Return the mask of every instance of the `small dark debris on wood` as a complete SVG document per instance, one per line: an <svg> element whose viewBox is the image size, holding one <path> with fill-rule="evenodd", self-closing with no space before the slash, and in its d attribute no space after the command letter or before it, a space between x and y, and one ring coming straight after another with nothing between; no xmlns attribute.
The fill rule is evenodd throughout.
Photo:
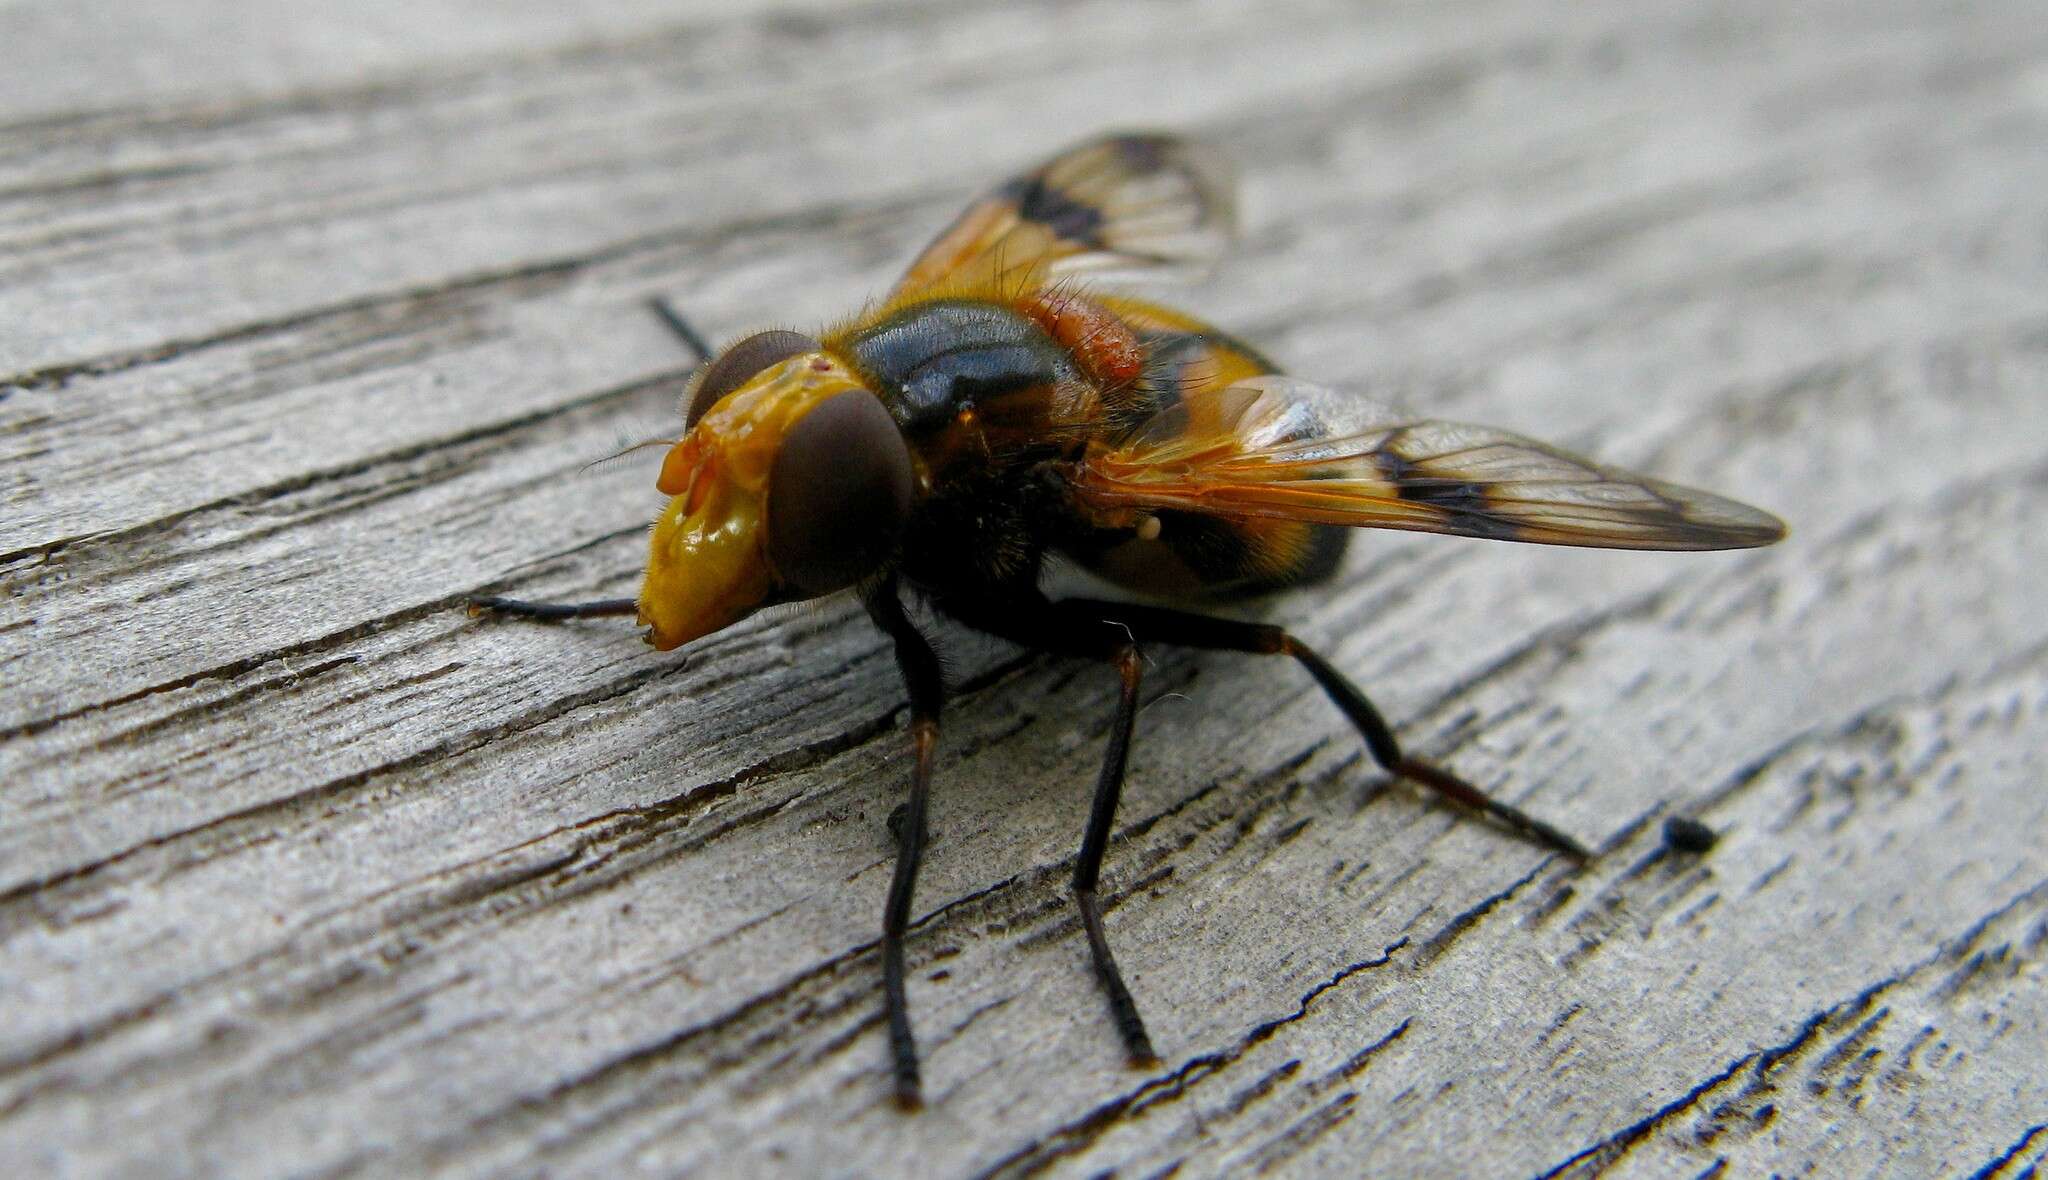
<svg viewBox="0 0 2048 1180"><path fill-rule="evenodd" d="M1663 828L1663 834L1666 846L1674 852L1702 854L1711 850L1718 841L1718 834L1701 821L1687 817L1674 816L1666 818Z"/></svg>

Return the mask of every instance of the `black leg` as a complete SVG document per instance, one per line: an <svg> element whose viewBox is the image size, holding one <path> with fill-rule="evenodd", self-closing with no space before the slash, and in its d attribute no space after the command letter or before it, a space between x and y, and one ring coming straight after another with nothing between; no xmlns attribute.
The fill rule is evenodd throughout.
<svg viewBox="0 0 2048 1180"><path fill-rule="evenodd" d="M908 1111L919 1108L922 1098L916 1046L908 1016L905 982L905 942L915 885L927 834L926 815L930 781L944 692L941 668L933 648L904 613L894 578L867 593L864 604L875 623L894 640L897 659L910 696L912 736L915 756L909 797L890 822L898 843L898 859L885 906L883 940L884 989L897 1104Z"/></svg>
<svg viewBox="0 0 2048 1180"><path fill-rule="evenodd" d="M495 613L550 621L607 616L632 615L637 613L637 601L633 599L615 599L576 603L541 603L493 596L472 598L467 605L471 614ZM691 352L698 364L709 360L712 350L695 328L662 297L651 297L648 302L651 309Z"/></svg>
<svg viewBox="0 0 2048 1180"><path fill-rule="evenodd" d="M1126 642L1119 649L1115 660L1123 687L1073 879L1077 905L1081 912L1096 973L1110 1005L1113 1019L1135 1067L1156 1065L1158 1060L1132 997L1106 940L1096 889L1124 779L1128 749L1134 725L1142 665L1136 645Z"/></svg>
<svg viewBox="0 0 2048 1180"><path fill-rule="evenodd" d="M1065 655L1111 662L1119 671L1121 691L1072 882L1090 949L1092 964L1132 1064L1141 1068L1157 1065L1158 1059L1137 1007L1106 939L1097 887L1124 781L1143 667L1131 630L1105 619L1081 617L1035 596L998 603L941 603L942 608L973 625L1027 646Z"/></svg>
<svg viewBox="0 0 2048 1180"><path fill-rule="evenodd" d="M542 603L498 597L481 597L468 600L468 611L473 615L496 613L551 621L580 618L632 615L637 613L637 601L633 599L614 599L575 603Z"/></svg>
<svg viewBox="0 0 2048 1180"><path fill-rule="evenodd" d="M1552 825L1491 797L1442 768L1404 755L1392 731L1366 696L1323 658L1280 627L1212 617L1170 609L1088 600L1067 600L1053 605L1059 613L1070 615L1078 625L1111 623L1126 628L1133 640L1161 642L1197 648L1290 655L1305 668L1359 731L1373 757L1383 768L1491 817L1533 840L1582 861L1592 855L1582 844Z"/></svg>
<svg viewBox="0 0 2048 1180"><path fill-rule="evenodd" d="M697 362L701 364L711 359L713 351L702 335L678 312L664 298L656 296L649 299L650 308L693 354Z"/></svg>

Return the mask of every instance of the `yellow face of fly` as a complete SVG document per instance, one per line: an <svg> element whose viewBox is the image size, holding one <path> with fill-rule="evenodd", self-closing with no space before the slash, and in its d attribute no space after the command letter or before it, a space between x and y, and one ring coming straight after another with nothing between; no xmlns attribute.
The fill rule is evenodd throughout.
<svg viewBox="0 0 2048 1180"><path fill-rule="evenodd" d="M638 602L638 620L649 629L648 642L663 652L727 627L769 602L782 586L769 560L763 516L770 470L789 428L823 400L862 385L838 360L823 352L809 352L771 366L710 407L666 457L657 487L672 498L653 527L649 560Z"/></svg>

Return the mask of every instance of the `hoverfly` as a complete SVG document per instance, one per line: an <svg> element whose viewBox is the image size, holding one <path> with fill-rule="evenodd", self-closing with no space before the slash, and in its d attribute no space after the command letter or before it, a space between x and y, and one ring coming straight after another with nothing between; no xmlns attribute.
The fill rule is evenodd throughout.
<svg viewBox="0 0 2048 1180"><path fill-rule="evenodd" d="M892 818L899 850L883 918L884 993L897 1100L920 1104L919 1066L905 998L905 933L926 833L926 807L945 688L932 644L903 608L906 589L963 623L1025 646L1113 665L1122 689L1072 882L1094 969L1133 1063L1156 1062L1151 1042L1105 938L1096 885L1120 793L1138 699L1143 643L1288 656L1300 663L1358 730L1376 763L1578 859L1588 855L1569 835L1404 752L1376 708L1342 673L1281 627L1205 613L1203 605L1330 579L1352 525L1574 546L1703 551L1769 545L1785 533L1773 516L1714 495L1613 469L1498 429L1418 418L1285 376L1252 346L1178 311L1082 285L1083 276L1162 277L1213 262L1233 235L1234 209L1226 173L1193 143L1168 134L1121 134L1087 142L1000 186L973 204L917 258L885 302L814 337L782 329L751 334L713 355L678 317L670 321L702 359L683 395L685 434L668 449L656 486L669 500L655 526L639 598L567 605L478 598L472 608L546 619L633 614L662 652L718 631L767 606L853 590L892 643L908 691L913 759L907 800ZM1064 559L1152 601L1147 605L1047 596L1040 579L1052 559Z"/></svg>

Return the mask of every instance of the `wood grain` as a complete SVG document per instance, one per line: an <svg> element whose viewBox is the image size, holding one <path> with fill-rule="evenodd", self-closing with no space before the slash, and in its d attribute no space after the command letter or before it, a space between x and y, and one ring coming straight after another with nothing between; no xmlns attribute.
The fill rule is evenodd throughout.
<svg viewBox="0 0 2048 1180"><path fill-rule="evenodd" d="M106 29L59 0L23 0L0 23L0 587L0 1174L1765 1175L2025 1176L2048 1156L2048 593L2048 444L2048 26L2025 0L1403 5L1054 2L515 6L432 0L313 12L173 0ZM630 594L654 497L647 462L586 463L669 425L687 360L640 304L666 292L713 334L826 321L868 299L972 191L1084 133L1113 123L1191 129L1241 160L1249 236L1223 276L1181 298L1313 378L1536 435L1776 509L1795 534L1775 550L1701 557L1540 551L1428 537L1366 537L1337 591L1269 608L1371 688L1408 742L1599 847L1582 871L1375 775L1340 718L1292 667L1156 650L1106 885L1110 933L1167 1063L1149 1074L1124 1068L1066 888L1115 677L943 628L954 684L910 958L932 1107L911 1119L887 1104L876 939L909 749L889 650L846 603L758 619L671 658L600 622L548 628L469 620L464 596ZM1663 846L1664 817L1697 815L1722 835L1703 857Z"/></svg>

